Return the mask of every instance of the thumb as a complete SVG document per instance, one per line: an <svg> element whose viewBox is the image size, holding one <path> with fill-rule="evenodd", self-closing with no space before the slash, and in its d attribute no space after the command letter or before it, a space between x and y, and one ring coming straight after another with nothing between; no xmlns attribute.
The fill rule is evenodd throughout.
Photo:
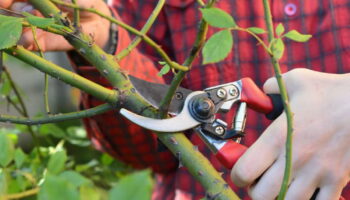
<svg viewBox="0 0 350 200"><path fill-rule="evenodd" d="M272 77L270 78L264 83L263 88L264 92L267 94L280 94L278 85L277 80L275 77Z"/></svg>

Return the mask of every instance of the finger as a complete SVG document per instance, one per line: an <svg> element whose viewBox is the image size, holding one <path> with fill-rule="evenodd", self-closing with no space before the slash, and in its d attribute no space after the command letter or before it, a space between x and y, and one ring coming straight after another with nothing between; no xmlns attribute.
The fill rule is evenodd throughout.
<svg viewBox="0 0 350 200"><path fill-rule="evenodd" d="M285 120L285 115L282 115L274 121L264 132L259 138L243 155L237 162L233 168L231 172L231 177L234 183L239 187L244 187L250 185L268 169L275 161L278 157L284 146L285 138L286 127Z"/></svg>
<svg viewBox="0 0 350 200"><path fill-rule="evenodd" d="M275 199L278 195L282 182L284 171L284 167L285 163L284 159L278 159L262 176L259 180L254 186L250 188L249 193L252 199L256 200Z"/></svg>
<svg viewBox="0 0 350 200"><path fill-rule="evenodd" d="M298 176L291 184L287 192L285 200L294 200L296 199L301 200L309 200L317 189L318 176L311 176L310 177L311 173L308 174L303 176Z"/></svg>
<svg viewBox="0 0 350 200"><path fill-rule="evenodd" d="M330 185L328 185L321 188L319 193L316 198L318 200L337 200L339 199L343 188L341 186L334 184Z"/></svg>
<svg viewBox="0 0 350 200"><path fill-rule="evenodd" d="M1 0L0 3L0 7L5 8L9 8L13 2L13 0Z"/></svg>

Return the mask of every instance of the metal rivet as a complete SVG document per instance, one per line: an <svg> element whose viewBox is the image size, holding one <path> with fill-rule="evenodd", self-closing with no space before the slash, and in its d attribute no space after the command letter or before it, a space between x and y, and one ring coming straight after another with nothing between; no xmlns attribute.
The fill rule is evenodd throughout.
<svg viewBox="0 0 350 200"><path fill-rule="evenodd" d="M238 96L238 91L236 87L232 87L229 91L230 95L234 97Z"/></svg>
<svg viewBox="0 0 350 200"><path fill-rule="evenodd" d="M219 89L217 92L217 96L220 98L222 98L226 97L226 90L222 89Z"/></svg>
<svg viewBox="0 0 350 200"><path fill-rule="evenodd" d="M218 135L223 135L225 133L225 129L221 126L217 126L215 129L215 133Z"/></svg>
<svg viewBox="0 0 350 200"><path fill-rule="evenodd" d="M183 98L183 94L180 92L176 92L175 97L177 100L182 100Z"/></svg>

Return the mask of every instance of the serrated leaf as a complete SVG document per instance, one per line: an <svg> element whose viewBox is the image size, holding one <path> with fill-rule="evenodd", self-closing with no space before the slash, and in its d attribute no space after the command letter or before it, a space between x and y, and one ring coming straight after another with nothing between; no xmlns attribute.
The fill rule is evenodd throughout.
<svg viewBox="0 0 350 200"><path fill-rule="evenodd" d="M162 76L166 74L170 71L170 66L168 64L164 64L162 68L158 73L157 75L160 76Z"/></svg>
<svg viewBox="0 0 350 200"><path fill-rule="evenodd" d="M203 48L202 55L203 53L203 64L213 63L218 62L226 58L230 51L231 51L233 44L233 40L231 32L228 30L223 30L216 33L212 36L209 39L205 44Z"/></svg>
<svg viewBox="0 0 350 200"><path fill-rule="evenodd" d="M15 152L14 158L16 167L19 168L21 167L23 163L26 159L27 158L26 154L21 150L23 149L17 148Z"/></svg>
<svg viewBox="0 0 350 200"><path fill-rule="evenodd" d="M264 29L257 27L251 27L247 28L248 30L256 34L262 34L266 32Z"/></svg>
<svg viewBox="0 0 350 200"><path fill-rule="evenodd" d="M144 170L122 177L116 185L110 190L109 195L109 200L123 199L132 200L147 200L151 199L151 196L153 184L153 179L152 181L150 170Z"/></svg>
<svg viewBox="0 0 350 200"><path fill-rule="evenodd" d="M8 186L7 180L7 176L6 171L2 170L0 170L0 197L6 194L7 194Z"/></svg>
<svg viewBox="0 0 350 200"><path fill-rule="evenodd" d="M301 42L305 42L309 40L312 36L313 35L307 34L302 34L295 30L292 30L290 31L284 35L286 37L294 41Z"/></svg>
<svg viewBox="0 0 350 200"><path fill-rule="evenodd" d="M280 36L284 33L285 29L282 23L279 23L277 27L276 28L276 32L277 36Z"/></svg>
<svg viewBox="0 0 350 200"><path fill-rule="evenodd" d="M67 156L65 151L59 151L55 153L50 157L48 164L48 171L52 173L53 174L57 174L63 170L65 166L65 163L67 159Z"/></svg>
<svg viewBox="0 0 350 200"><path fill-rule="evenodd" d="M203 8L199 10L202 12L202 13L204 20L210 25L214 27L223 28L231 28L237 26L232 16L227 13L224 11L218 8Z"/></svg>
<svg viewBox="0 0 350 200"><path fill-rule="evenodd" d="M63 178L72 183L75 187L79 187L83 185L92 185L92 183L91 181L80 174L74 171L64 171L58 176L62 178Z"/></svg>
<svg viewBox="0 0 350 200"><path fill-rule="evenodd" d="M40 189L38 196L38 200L75 200L79 199L79 193L76 187L69 181L61 177L51 175L47 175L43 184L41 188Z"/></svg>
<svg viewBox="0 0 350 200"><path fill-rule="evenodd" d="M13 142L8 136L4 134L0 134L0 164L2 167L6 167L13 159L14 158L15 148Z"/></svg>
<svg viewBox="0 0 350 200"><path fill-rule="evenodd" d="M106 166L110 165L114 160L114 158L109 155L105 153L101 156L101 163Z"/></svg>
<svg viewBox="0 0 350 200"><path fill-rule="evenodd" d="M280 38L278 38L275 42L274 48L273 50L273 54L275 58L279 60L283 56L285 47L283 40Z"/></svg>
<svg viewBox="0 0 350 200"><path fill-rule="evenodd" d="M22 31L22 27L21 20L15 20L11 18L9 19L11 20L4 20L4 18L2 16L0 19L0 50L3 49L5 49L16 45L19 40L21 36Z"/></svg>
<svg viewBox="0 0 350 200"><path fill-rule="evenodd" d="M10 93L12 89L11 84L5 73L3 73L2 77L2 81L0 83L1 84L0 93L1 95L8 96Z"/></svg>

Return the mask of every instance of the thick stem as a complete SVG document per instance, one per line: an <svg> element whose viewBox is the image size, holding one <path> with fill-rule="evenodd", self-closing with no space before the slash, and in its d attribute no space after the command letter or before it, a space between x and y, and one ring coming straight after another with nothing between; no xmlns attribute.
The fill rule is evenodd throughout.
<svg viewBox="0 0 350 200"><path fill-rule="evenodd" d="M47 117L30 119L31 118L25 117L21 117L5 115L0 115L0 122L7 122L19 124L31 125L35 125L51 123L55 123L63 121L72 120L90 117L106 112L113 109L112 105L105 103L107 104L103 104L96 107L81 111L62 114L52 115Z"/></svg>
<svg viewBox="0 0 350 200"><path fill-rule="evenodd" d="M286 148L286 158L284 175L281 187L278 198L280 200L284 199L288 189L288 185L290 180L292 164L292 147L293 125L293 115L289 104L287 92L286 87L281 75L281 72L278 60L272 55L271 57L271 61L274 69L280 92L283 102L285 112L287 119L287 129ZM263 0L264 6L265 19L266 25L268 29L268 39L270 43L274 38L274 30L272 21L272 17L268 0ZM272 49L274 49L274 44L272 43Z"/></svg>
<svg viewBox="0 0 350 200"><path fill-rule="evenodd" d="M4 51L7 53L14 56L19 59L31 65L41 71L50 75L51 76L63 81L73 86L78 88L87 93L95 96L99 98L104 101L107 101L111 103L115 103L117 99L117 95L116 91L105 88L97 84L74 73L60 67L48 61L25 49L21 45L16 47L12 47Z"/></svg>
<svg viewBox="0 0 350 200"><path fill-rule="evenodd" d="M74 15L73 24L76 30L79 30L80 24L80 10L76 8L74 8ZM77 5L77 0L72 0L72 3L77 6L78 4Z"/></svg>
<svg viewBox="0 0 350 200"><path fill-rule="evenodd" d="M5 199L9 200L14 199L21 199L27 197L32 196L38 193L40 189L38 188L34 188L20 193L12 194L5 195L4 198Z"/></svg>

